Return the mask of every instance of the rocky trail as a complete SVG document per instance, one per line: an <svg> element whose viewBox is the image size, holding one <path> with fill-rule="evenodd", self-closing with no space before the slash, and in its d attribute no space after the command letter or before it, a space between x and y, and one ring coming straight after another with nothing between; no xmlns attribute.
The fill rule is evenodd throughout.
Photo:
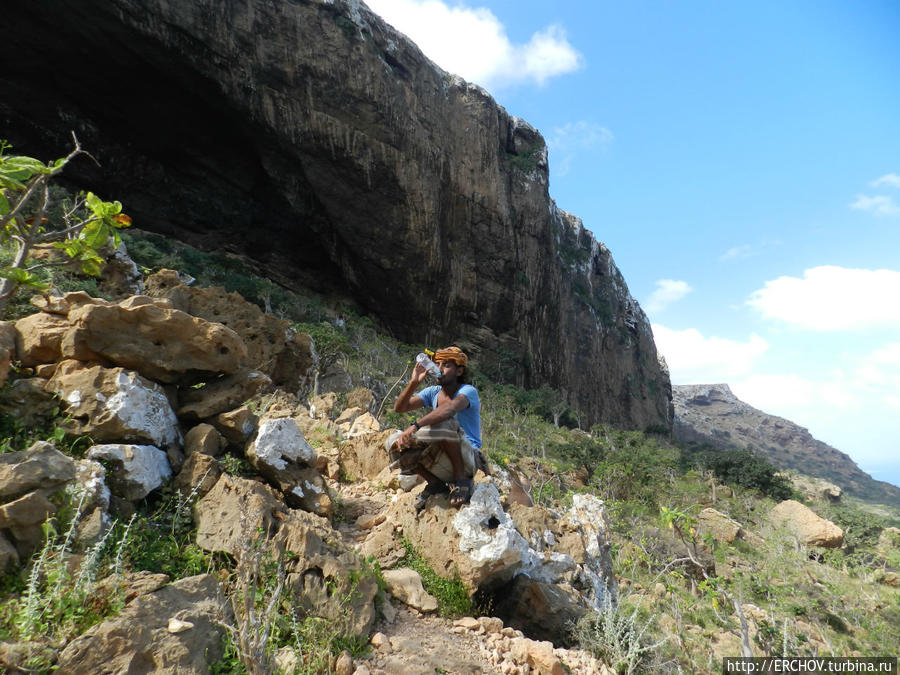
<svg viewBox="0 0 900 675"><path fill-rule="evenodd" d="M493 617L467 617L453 620L420 611L395 600L384 612L384 616L376 623L371 641L371 658L356 661L355 675L381 674L430 675L445 673L464 675L487 673L521 674L538 673L600 673L609 672L606 666L580 650L554 649L551 643L529 640L520 631L504 626L500 619ZM380 489L369 480L343 485L336 483L346 519L336 527L347 547L360 549L374 527L384 522L389 515L390 505L399 498L393 490ZM433 499L426 508L455 511L442 498Z"/></svg>

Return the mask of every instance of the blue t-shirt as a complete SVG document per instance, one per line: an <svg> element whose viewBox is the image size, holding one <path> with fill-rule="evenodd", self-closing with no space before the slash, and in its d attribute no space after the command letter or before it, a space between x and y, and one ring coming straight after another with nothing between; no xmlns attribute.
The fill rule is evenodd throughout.
<svg viewBox="0 0 900 675"><path fill-rule="evenodd" d="M468 407L456 413L455 417L470 443L479 450L482 446L480 431L480 400L477 390L471 385L463 384L457 392L457 396L463 394L469 401ZM423 401L425 406L433 409L437 407L437 398L442 386L436 385L426 388L417 394Z"/></svg>

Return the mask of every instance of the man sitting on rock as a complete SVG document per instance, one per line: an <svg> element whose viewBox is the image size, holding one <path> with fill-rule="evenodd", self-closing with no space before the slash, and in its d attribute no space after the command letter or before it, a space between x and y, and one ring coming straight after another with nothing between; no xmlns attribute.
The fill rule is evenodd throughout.
<svg viewBox="0 0 900 675"><path fill-rule="evenodd" d="M471 384L465 384L467 357L458 347L453 346L436 351L434 359L441 371L438 385L425 388L418 395L414 395L415 390L426 378L426 369L416 363L409 382L395 402L394 409L398 414L424 407L433 409L415 421L404 431L395 433L387 439L386 446L392 456L400 455L396 462L406 474L417 474L426 480L426 486L414 504L417 514L424 508L430 495L448 494L451 506L461 506L469 501L473 487L473 477L476 469L485 467L481 456L480 403L478 392Z"/></svg>

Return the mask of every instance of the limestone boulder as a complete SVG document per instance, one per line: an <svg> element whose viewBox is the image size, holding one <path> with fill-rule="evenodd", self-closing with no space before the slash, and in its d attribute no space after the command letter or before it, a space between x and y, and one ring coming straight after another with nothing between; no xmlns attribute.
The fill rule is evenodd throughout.
<svg viewBox="0 0 900 675"><path fill-rule="evenodd" d="M70 325L66 318L58 315L39 312L19 319L15 324L16 336L16 353L23 366L31 367L36 365L59 361L61 357L61 345Z"/></svg>
<svg viewBox="0 0 900 675"><path fill-rule="evenodd" d="M106 482L106 469L100 462L90 459L75 460L75 479L66 486L66 490L72 495L74 504L81 504L82 509L86 512L97 507L104 511L109 508L111 493Z"/></svg>
<svg viewBox="0 0 900 675"><path fill-rule="evenodd" d="M50 442L38 441L26 450L17 452L0 454L0 500L9 501L35 489L60 487L76 477L76 464L72 459L59 451Z"/></svg>
<svg viewBox="0 0 900 675"><path fill-rule="evenodd" d="M58 395L63 401L70 420L69 431L81 435L90 435L95 442L134 442L153 445L160 448L181 445L182 440L177 418L162 388L134 372L119 368L105 368L101 366L84 367L79 361L62 361L53 376L45 385L46 390Z"/></svg>
<svg viewBox="0 0 900 675"><path fill-rule="evenodd" d="M496 487L491 484L477 484L470 504L458 510L449 507L446 497L438 496L431 499L428 507L417 516L413 509L414 493L401 494L387 515L385 526L398 526L402 533L428 561L435 570L458 570L460 579L471 591L499 586L509 581L518 572L535 561L535 553L521 535L516 531L515 524L502 508Z"/></svg>
<svg viewBox="0 0 900 675"><path fill-rule="evenodd" d="M407 605L425 613L437 611L438 605L437 600L424 589L421 577L418 572L409 568L398 568L400 569L387 570L383 571L383 577L389 591L393 597L397 598Z"/></svg>
<svg viewBox="0 0 900 675"><path fill-rule="evenodd" d="M574 494L572 505L560 521L556 536L560 540L555 549L557 555L568 555L576 562L576 571L564 579L595 609L601 609L611 602L615 602L617 595L617 587L611 554L611 541L604 502L591 494Z"/></svg>
<svg viewBox="0 0 900 675"><path fill-rule="evenodd" d="M210 424L202 423L190 429L185 435L184 440L184 449L185 455L189 457L194 454L204 454L214 457L220 455L225 448L227 443L226 439Z"/></svg>
<svg viewBox="0 0 900 675"><path fill-rule="evenodd" d="M837 525L821 517L804 505L793 500L785 500L774 507L770 514L770 519L774 526L783 527L792 534L802 543L811 546L826 548L839 548L843 543L843 531Z"/></svg>
<svg viewBox="0 0 900 675"><path fill-rule="evenodd" d="M241 372L216 378L199 386L179 388L179 407L177 412L178 418L195 420L208 418L233 409L254 396L271 388L272 382L268 376L258 371L241 371Z"/></svg>
<svg viewBox="0 0 900 675"><path fill-rule="evenodd" d="M66 292L61 295L35 295L30 298L29 302L43 312L60 316L67 317L70 311L86 304L97 304L106 305L110 304L107 300L90 296L87 292L83 291Z"/></svg>
<svg viewBox="0 0 900 675"><path fill-rule="evenodd" d="M364 410L361 408L353 406L348 406L342 411L334 421L334 422L341 430L345 434L349 431L353 423L359 416L363 414Z"/></svg>
<svg viewBox="0 0 900 675"><path fill-rule="evenodd" d="M838 486L831 482L820 478L790 472L786 474L793 488L808 501L829 502L840 502L843 494L842 489Z"/></svg>
<svg viewBox="0 0 900 675"><path fill-rule="evenodd" d="M208 552L224 552L233 557L237 556L244 541L261 530L264 534L273 534L277 529L277 524L285 518L288 509L271 488L258 482L223 474L208 493L194 505L193 516L197 527L196 544Z"/></svg>
<svg viewBox="0 0 900 675"><path fill-rule="evenodd" d="M378 421L371 413L366 412L355 418L346 435L349 438L376 434L382 430L381 424Z"/></svg>
<svg viewBox="0 0 900 675"><path fill-rule="evenodd" d="M6 321L0 321L0 387L6 382L11 364L12 360L16 358L16 341L17 333L14 324Z"/></svg>
<svg viewBox="0 0 900 675"><path fill-rule="evenodd" d="M153 592L137 596L115 617L94 626L85 633L71 641L59 655L59 671L71 673L135 673L139 672L174 673L207 673L211 665L222 658L223 652L222 641L226 631L225 625L234 622L230 606L214 577L206 574L182 579ZM174 632L169 629L171 618L191 626L186 630Z"/></svg>
<svg viewBox="0 0 900 675"><path fill-rule="evenodd" d="M194 317L184 312L163 307L155 303L137 304L132 301L131 305L84 305L69 312L68 321L71 325L62 341L61 350L64 357L85 361L104 359L118 366L134 370L153 380L166 383L178 382L186 373L234 373L242 367L248 353L240 337L233 331L222 325Z"/></svg>
<svg viewBox="0 0 900 675"><path fill-rule="evenodd" d="M330 514L332 505L324 481L316 468L316 453L307 442L296 421L291 417L263 419L256 437L247 450L247 457L257 470L269 481L283 492L288 505L322 515Z"/></svg>
<svg viewBox="0 0 900 675"><path fill-rule="evenodd" d="M730 544L737 538L741 537L743 532L742 527L738 522L732 519L725 514L711 508L703 508L698 515L698 529L701 534L710 534L717 542Z"/></svg>
<svg viewBox="0 0 900 675"><path fill-rule="evenodd" d="M19 530L42 524L49 517L57 512L57 506L48 498L53 494L53 490L34 490L10 502L0 505L0 530L6 529Z"/></svg>
<svg viewBox="0 0 900 675"><path fill-rule="evenodd" d="M375 479L390 463L390 458L384 447L384 443L394 430L386 430L379 433L353 438L341 444L339 450L339 462L347 475L356 478Z"/></svg>
<svg viewBox="0 0 900 675"><path fill-rule="evenodd" d="M113 444L93 445L87 452L87 459L108 461L114 468L108 478L111 491L118 496L129 501L136 501L142 499L171 479L172 470L165 452L153 446L145 445Z"/></svg>
<svg viewBox="0 0 900 675"><path fill-rule="evenodd" d="M247 366L268 376L276 386L296 391L306 381L313 366L313 356L312 345L308 335L296 332L287 321L265 313L256 305L246 300L237 293L229 293L220 287L196 288L185 285L174 271L161 270L145 280L145 291L149 296L169 298L174 307L195 317L224 325L240 336L247 349Z"/></svg>
<svg viewBox="0 0 900 675"><path fill-rule="evenodd" d="M46 380L38 377L16 379L12 381L0 391L0 409L17 419L23 427L43 426L52 421L59 411L59 402L54 398L53 394L45 390Z"/></svg>
<svg viewBox="0 0 900 675"><path fill-rule="evenodd" d="M208 454L196 453L189 456L173 482L173 487L186 499L190 497L198 499L206 495L215 485L223 472L219 462Z"/></svg>
<svg viewBox="0 0 900 675"><path fill-rule="evenodd" d="M229 445L242 449L257 430L259 419L255 413L246 405L239 408L219 414L207 420L225 439Z"/></svg>
<svg viewBox="0 0 900 675"><path fill-rule="evenodd" d="M334 410L338 403L338 395L331 390L325 393L311 398L309 402L309 414L312 419L332 419Z"/></svg>

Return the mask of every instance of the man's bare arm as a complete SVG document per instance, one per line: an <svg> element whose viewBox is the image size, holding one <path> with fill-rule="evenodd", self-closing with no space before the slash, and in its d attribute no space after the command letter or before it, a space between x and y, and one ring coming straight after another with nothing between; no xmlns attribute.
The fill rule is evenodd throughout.
<svg viewBox="0 0 900 675"><path fill-rule="evenodd" d="M425 378L426 372L424 368L417 363L411 375L410 380L395 402L394 407L394 411L398 413L406 412L423 407L424 403L420 397L414 395L415 391Z"/></svg>

